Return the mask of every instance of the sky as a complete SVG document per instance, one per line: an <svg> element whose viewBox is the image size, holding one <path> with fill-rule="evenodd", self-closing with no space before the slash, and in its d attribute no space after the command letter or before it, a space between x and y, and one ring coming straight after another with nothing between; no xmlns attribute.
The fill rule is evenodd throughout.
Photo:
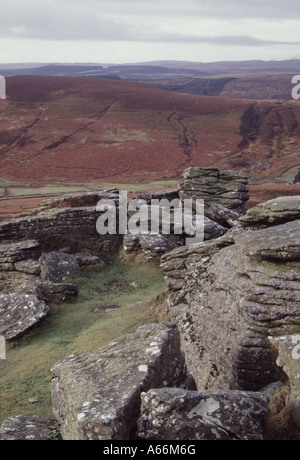
<svg viewBox="0 0 300 460"><path fill-rule="evenodd" d="M0 63L44 63L48 62L131 63L165 60L179 60L201 62L249 60L280 60L300 58L300 0L292 0L136 0L0 0Z"/></svg>

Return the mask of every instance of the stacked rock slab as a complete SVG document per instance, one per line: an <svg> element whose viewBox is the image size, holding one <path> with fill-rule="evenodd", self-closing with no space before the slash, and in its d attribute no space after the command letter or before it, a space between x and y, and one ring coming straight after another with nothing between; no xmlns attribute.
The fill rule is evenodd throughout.
<svg viewBox="0 0 300 460"><path fill-rule="evenodd" d="M181 199L194 198L203 199L206 204L217 204L234 211L241 215L245 214L245 203L249 198L247 186L248 180L248 176L232 171L222 171L220 172L218 168L188 168L184 173L184 181L180 186L179 195Z"/></svg>
<svg viewBox="0 0 300 460"><path fill-rule="evenodd" d="M117 249L120 244L120 239L119 235L99 235L96 226L97 220L102 213L96 210L97 203L101 200L109 200L115 204L117 215L119 203L119 195L116 191L110 192L103 191L98 193L77 194L48 202L44 209L30 215L6 221L0 223L0 243L8 243L31 239L38 240L42 249L69 247L74 252L90 249L96 252L104 254L111 253L111 249Z"/></svg>
<svg viewBox="0 0 300 460"><path fill-rule="evenodd" d="M268 210L274 209L274 202L267 203L242 218L244 226L230 231L223 237L194 247L177 249L162 258L162 265L170 293L168 301L169 318L176 322L181 333L182 345L188 368L195 379L198 390L209 389L227 389L258 390L277 379L277 368L273 351L269 338L300 333L300 221L294 213L292 222L288 220L292 209L299 209L300 197L294 197L289 200L290 206L284 211L285 198L276 200L276 208L281 210L276 219L267 216ZM257 230L251 217L251 226L248 224L250 217L258 214L263 207L264 213ZM261 223L268 221L268 225Z"/></svg>

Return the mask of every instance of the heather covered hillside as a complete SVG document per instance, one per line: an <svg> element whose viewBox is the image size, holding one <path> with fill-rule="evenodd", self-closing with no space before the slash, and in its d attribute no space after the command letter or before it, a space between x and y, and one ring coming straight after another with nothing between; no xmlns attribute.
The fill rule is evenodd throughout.
<svg viewBox="0 0 300 460"><path fill-rule="evenodd" d="M276 102L257 102L224 98L179 94L134 83L98 79L30 76L7 78L7 100L2 102L0 108L1 129L0 134L0 163L2 180L42 182L47 183L66 181L81 183L89 181L128 183L178 178L183 168L189 166L216 166L226 169L242 169L257 180L272 180L278 178L299 164L300 110L298 101Z"/></svg>

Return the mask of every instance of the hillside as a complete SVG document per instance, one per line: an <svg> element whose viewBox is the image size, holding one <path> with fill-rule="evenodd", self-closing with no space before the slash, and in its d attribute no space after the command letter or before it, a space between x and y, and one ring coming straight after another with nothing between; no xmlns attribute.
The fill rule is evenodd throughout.
<svg viewBox="0 0 300 460"><path fill-rule="evenodd" d="M292 180L300 162L300 109L298 101L276 102L254 101L180 94L140 84L110 80L81 78L24 76L7 78L7 100L0 103L0 149L1 187L8 181L36 184L98 182L132 184L162 180L177 180L187 166L216 166L222 169L237 169L249 173L255 182L272 182L284 175L284 179Z"/></svg>

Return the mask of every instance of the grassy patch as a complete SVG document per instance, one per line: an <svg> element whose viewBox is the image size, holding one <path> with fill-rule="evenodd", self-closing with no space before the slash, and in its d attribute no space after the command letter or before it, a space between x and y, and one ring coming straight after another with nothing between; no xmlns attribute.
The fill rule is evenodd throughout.
<svg viewBox="0 0 300 460"><path fill-rule="evenodd" d="M8 196L15 197L26 196L26 197L59 195L78 192L98 191L104 189L117 188L121 190L126 190L135 192L149 190L177 188L179 182L175 180L170 180L168 181L155 181L150 183L130 184L98 183L69 183L68 185L56 184L51 184L42 186L34 185L28 185L24 184L7 186ZM0 182L0 197L2 189L4 195L4 190L1 186L3 182Z"/></svg>
<svg viewBox="0 0 300 460"><path fill-rule="evenodd" d="M146 302L166 289L160 268L151 265L147 266L127 267L117 262L102 270L89 269L84 271L84 276L75 282L80 288L80 294L76 303L56 305L51 305L51 315L37 328L33 330L18 341L8 344L7 361L0 361L0 425L4 418L18 414L29 415L41 415L52 416L51 397L50 393L51 387L50 369L60 359L71 354L88 352L106 344L113 339L136 329L139 325L156 321L155 312L148 307ZM28 402L29 398L37 398L39 402L33 405ZM109 312L105 310L111 306L119 306ZM135 283L137 288L130 284Z"/></svg>

